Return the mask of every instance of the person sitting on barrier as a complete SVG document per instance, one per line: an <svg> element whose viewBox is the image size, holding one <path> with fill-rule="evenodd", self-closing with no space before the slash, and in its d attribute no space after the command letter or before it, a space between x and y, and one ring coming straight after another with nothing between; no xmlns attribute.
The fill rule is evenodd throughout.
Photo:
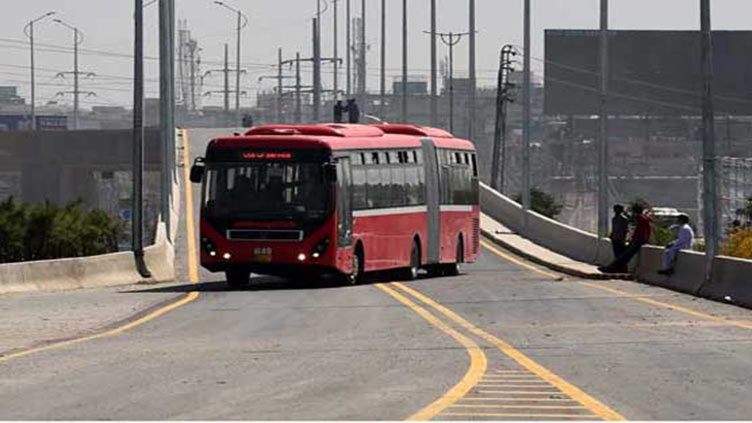
<svg viewBox="0 0 752 423"><path fill-rule="evenodd" d="M632 213L636 223L636 227L633 233L629 245L623 253L607 266L600 267L597 269L603 273L628 273L628 264L633 257L638 254L642 246L648 243L652 235L652 219L645 212L645 207L639 204L635 204L632 208Z"/></svg>
<svg viewBox="0 0 752 423"><path fill-rule="evenodd" d="M674 273L674 269L678 253L682 250L691 248L694 237L694 232L689 223L689 217L685 214L678 215L678 225L679 223L678 233L676 239L667 246L663 252L662 259L663 268L656 273L664 275L670 275Z"/></svg>
<svg viewBox="0 0 752 423"><path fill-rule="evenodd" d="M612 219L611 235L610 236L613 252L613 257L617 258L623 254L626 249L628 229L629 229L629 220L624 211L624 207L619 204L613 206L614 215Z"/></svg>

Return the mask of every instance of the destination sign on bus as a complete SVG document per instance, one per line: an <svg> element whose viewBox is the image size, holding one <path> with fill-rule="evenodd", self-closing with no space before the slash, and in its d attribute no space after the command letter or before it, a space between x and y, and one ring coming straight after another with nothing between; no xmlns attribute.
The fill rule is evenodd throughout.
<svg viewBox="0 0 752 423"><path fill-rule="evenodd" d="M246 160L289 160L293 159L293 152L280 152L258 151L246 151L242 153L242 158Z"/></svg>

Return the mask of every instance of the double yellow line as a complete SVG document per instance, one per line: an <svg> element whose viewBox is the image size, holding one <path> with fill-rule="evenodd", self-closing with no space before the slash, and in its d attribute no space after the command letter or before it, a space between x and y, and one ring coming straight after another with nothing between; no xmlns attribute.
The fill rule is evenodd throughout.
<svg viewBox="0 0 752 423"><path fill-rule="evenodd" d="M462 379L456 385L435 401L408 418L408 420L428 420L434 417L463 397L480 382L488 366L488 361L482 348L470 337L462 333L437 317L424 307L416 303L413 299L426 305L465 331L485 341L495 347L502 353L513 360L521 366L557 388L572 399L577 401L594 414L606 420L624 421L625 417L550 371L504 341L474 325L456 313L420 292L401 283L380 284L374 285L412 310L465 347L470 358L470 367Z"/></svg>

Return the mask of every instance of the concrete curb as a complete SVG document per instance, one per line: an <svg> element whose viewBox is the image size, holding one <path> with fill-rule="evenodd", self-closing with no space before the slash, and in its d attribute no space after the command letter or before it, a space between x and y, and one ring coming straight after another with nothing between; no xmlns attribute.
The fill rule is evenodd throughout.
<svg viewBox="0 0 752 423"><path fill-rule="evenodd" d="M516 255L526 260L545 267L560 273L579 278L597 280L605 280L614 279L613 275L586 272L553 262L545 260L533 254L527 252L505 241L494 234L482 228L481 229L481 234L498 246L502 247Z"/></svg>

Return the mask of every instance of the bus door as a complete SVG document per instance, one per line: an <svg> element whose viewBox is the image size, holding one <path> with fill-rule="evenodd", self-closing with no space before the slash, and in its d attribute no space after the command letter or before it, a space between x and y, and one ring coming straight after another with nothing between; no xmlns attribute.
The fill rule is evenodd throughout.
<svg viewBox="0 0 752 423"><path fill-rule="evenodd" d="M429 138L421 138L425 170L425 177L427 216L427 227L428 247L427 264L440 263L440 185L439 168L436 150L433 140Z"/></svg>
<svg viewBox="0 0 752 423"><path fill-rule="evenodd" d="M352 202L351 177L350 157L339 157L337 163L337 200L338 222L338 246L345 247L352 245L352 227L353 223Z"/></svg>

